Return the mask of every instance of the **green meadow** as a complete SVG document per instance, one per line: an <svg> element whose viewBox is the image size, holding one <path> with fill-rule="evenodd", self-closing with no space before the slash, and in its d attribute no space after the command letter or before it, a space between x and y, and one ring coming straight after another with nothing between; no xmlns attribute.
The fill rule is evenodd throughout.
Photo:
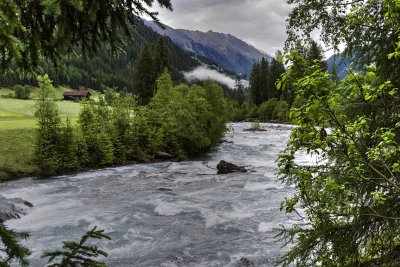
<svg viewBox="0 0 400 267"><path fill-rule="evenodd" d="M34 116L37 92L34 88L29 100L23 100L12 98L14 91L8 88L0 88L0 181L15 179L24 176L35 175L36 171L33 159L34 142L35 136L36 120ZM71 89L60 87L56 89L56 99L60 99L58 105L61 116L65 119L70 118L72 122L76 122L80 111L80 104L76 102L66 101L61 100L64 92ZM98 93L94 92L93 97L98 97Z"/></svg>

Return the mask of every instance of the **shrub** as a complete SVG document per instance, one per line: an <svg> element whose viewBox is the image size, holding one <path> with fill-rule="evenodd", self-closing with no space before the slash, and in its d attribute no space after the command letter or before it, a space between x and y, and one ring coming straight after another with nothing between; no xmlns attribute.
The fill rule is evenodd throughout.
<svg viewBox="0 0 400 267"><path fill-rule="evenodd" d="M288 119L289 109L288 105L286 101L279 101L275 98L272 98L267 101L262 103L259 107L257 112L257 116L259 120L264 121L274 121L272 120L287 121Z"/></svg>
<svg viewBox="0 0 400 267"><path fill-rule="evenodd" d="M30 93L31 93L31 89L30 86L26 85L27 86L17 85L14 88L14 94L15 98L20 99L29 99Z"/></svg>

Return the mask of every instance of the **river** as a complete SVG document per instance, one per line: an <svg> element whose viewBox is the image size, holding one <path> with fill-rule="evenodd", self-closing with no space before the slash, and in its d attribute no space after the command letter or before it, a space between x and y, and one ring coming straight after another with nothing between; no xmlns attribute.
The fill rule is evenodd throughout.
<svg viewBox="0 0 400 267"><path fill-rule="evenodd" d="M26 215L16 220L7 221L7 226L13 229L30 232L31 236L24 244L32 250L31 266L45 266L45 261L39 257L44 250L49 249L60 248L63 240L78 240L83 233L94 226L104 230L113 239L98 242L100 246L109 253L108 257L102 259L112 266L243 266L243 257L258 266L271 266L287 248L282 248L282 244L276 241L274 229L296 223L295 218L280 211L280 203L285 197L293 194L294 189L280 183L276 175L277 169L275 161L278 153L285 147L292 126L275 124L260 124L268 131L260 132L248 132L243 129L250 127L250 123L230 124L231 131L226 134L226 141L203 157L190 161L141 164L97 170L43 180L29 178L7 183L0 184L0 194L8 198L22 198L32 203L34 207L28 210ZM224 175L216 175L216 166L221 159L240 165L245 165L250 171L246 173L236 173ZM160 187L171 190L159 191Z"/></svg>

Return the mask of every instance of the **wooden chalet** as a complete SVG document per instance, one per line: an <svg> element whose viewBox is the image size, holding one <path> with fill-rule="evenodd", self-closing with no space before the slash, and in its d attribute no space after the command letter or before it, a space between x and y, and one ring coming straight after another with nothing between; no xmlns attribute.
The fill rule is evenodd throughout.
<svg viewBox="0 0 400 267"><path fill-rule="evenodd" d="M89 100L91 95L91 93L87 91L68 91L63 94L64 98L64 100L70 100L74 101L83 99L84 98Z"/></svg>

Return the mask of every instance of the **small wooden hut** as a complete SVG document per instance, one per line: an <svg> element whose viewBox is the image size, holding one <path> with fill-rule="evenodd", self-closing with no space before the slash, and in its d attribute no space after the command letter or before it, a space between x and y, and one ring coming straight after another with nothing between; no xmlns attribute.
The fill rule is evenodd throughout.
<svg viewBox="0 0 400 267"><path fill-rule="evenodd" d="M70 100L75 101L80 100L84 98L89 100L91 95L91 93L87 91L68 91L63 94L64 98L64 100Z"/></svg>

